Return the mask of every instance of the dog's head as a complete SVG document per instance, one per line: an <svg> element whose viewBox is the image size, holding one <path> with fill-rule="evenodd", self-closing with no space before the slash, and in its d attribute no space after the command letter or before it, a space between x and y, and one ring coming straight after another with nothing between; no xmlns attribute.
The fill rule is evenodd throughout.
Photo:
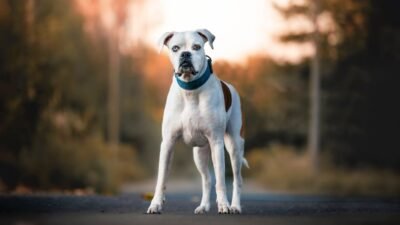
<svg viewBox="0 0 400 225"><path fill-rule="evenodd" d="M169 50L169 56L174 68L175 72L179 76L183 79L187 81L193 80L195 76L205 70L206 60L204 48L204 44L208 41L212 49L213 47L213 41L215 40L215 36L211 32L206 29L195 30L197 31L175 32L167 32L160 38L159 45L160 52L165 44Z"/></svg>

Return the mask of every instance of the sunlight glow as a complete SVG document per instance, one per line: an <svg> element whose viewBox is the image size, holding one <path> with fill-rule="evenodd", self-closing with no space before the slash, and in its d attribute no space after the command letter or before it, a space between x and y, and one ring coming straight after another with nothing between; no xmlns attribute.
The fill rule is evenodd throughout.
<svg viewBox="0 0 400 225"><path fill-rule="evenodd" d="M159 38L164 32L171 31L177 31L192 30L200 28L208 28L216 37L214 44L215 50L206 47L207 53L212 57L236 61L237 62L252 54L268 55L279 61L299 62L304 56L312 55L313 51L312 45L308 43L302 45L283 43L279 42L279 34L288 29L288 22L276 11L271 2L274 0L267 0L263 1L257 0L203 0L199 1L193 0L151 0L147 1L133 1L130 12L131 16L128 25L128 32L134 43L139 44L143 42L157 48L156 44ZM309 25L306 22L297 20L291 26L297 28L309 29ZM279 0L278 2L285 2L285 0Z"/></svg>

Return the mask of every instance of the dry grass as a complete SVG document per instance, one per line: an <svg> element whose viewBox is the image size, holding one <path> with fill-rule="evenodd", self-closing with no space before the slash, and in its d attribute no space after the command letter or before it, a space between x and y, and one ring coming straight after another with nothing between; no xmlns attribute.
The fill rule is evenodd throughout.
<svg viewBox="0 0 400 225"><path fill-rule="evenodd" d="M328 156L324 155L321 161L321 168L315 175L311 168L310 157L303 152L287 146L277 145L273 145L268 148L253 150L247 157L252 169L247 171L248 175L256 178L269 189L276 190L300 193L312 193L342 195L395 196L400 196L400 174L391 171L372 169L351 169L338 168L331 163Z"/></svg>
<svg viewBox="0 0 400 225"><path fill-rule="evenodd" d="M123 182L140 179L144 176L143 166L140 163L136 154L136 150L129 146L120 145L118 151L109 148L105 142L100 138L88 138L81 140L62 138L56 135L50 135L39 144L29 151L22 152L20 159L21 168L24 169L24 182L19 185L28 187L35 191L54 191L77 190L89 190L89 192L93 192L105 194L112 194L117 192L119 187Z"/></svg>

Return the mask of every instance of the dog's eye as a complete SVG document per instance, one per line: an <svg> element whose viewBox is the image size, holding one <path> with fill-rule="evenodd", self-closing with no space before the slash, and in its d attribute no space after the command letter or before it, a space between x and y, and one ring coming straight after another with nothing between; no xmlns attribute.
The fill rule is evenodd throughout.
<svg viewBox="0 0 400 225"><path fill-rule="evenodd" d="M175 45L175 46L172 47L172 51L175 52L177 52L180 48L180 47Z"/></svg>
<svg viewBox="0 0 400 225"><path fill-rule="evenodd" d="M201 48L201 46L197 44L196 44L192 46L192 49L197 51L198 50L202 49Z"/></svg>

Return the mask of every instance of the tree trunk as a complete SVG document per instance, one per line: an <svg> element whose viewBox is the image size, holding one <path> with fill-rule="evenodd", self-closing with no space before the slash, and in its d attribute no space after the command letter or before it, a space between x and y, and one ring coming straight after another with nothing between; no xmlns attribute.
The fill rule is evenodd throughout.
<svg viewBox="0 0 400 225"><path fill-rule="evenodd" d="M320 45L319 41L320 37L317 22L317 18L319 10L318 1L311 2L311 10L314 27L313 42L315 49L315 54L311 60L310 91L310 117L309 121L308 142L308 150L311 157L312 168L314 173L318 172L320 164L319 160L320 146L320 95Z"/></svg>
<svg viewBox="0 0 400 225"><path fill-rule="evenodd" d="M118 28L113 28L110 34L108 42L109 52L109 63L108 86L108 108L107 129L108 141L111 148L117 150L119 143L120 122L119 109L119 95L120 89L119 85L120 67L120 58L118 44L119 39L119 35Z"/></svg>
<svg viewBox="0 0 400 225"><path fill-rule="evenodd" d="M28 40L29 44L33 44L35 37L34 32L35 14L35 0L27 0L25 4L26 18L26 23Z"/></svg>

